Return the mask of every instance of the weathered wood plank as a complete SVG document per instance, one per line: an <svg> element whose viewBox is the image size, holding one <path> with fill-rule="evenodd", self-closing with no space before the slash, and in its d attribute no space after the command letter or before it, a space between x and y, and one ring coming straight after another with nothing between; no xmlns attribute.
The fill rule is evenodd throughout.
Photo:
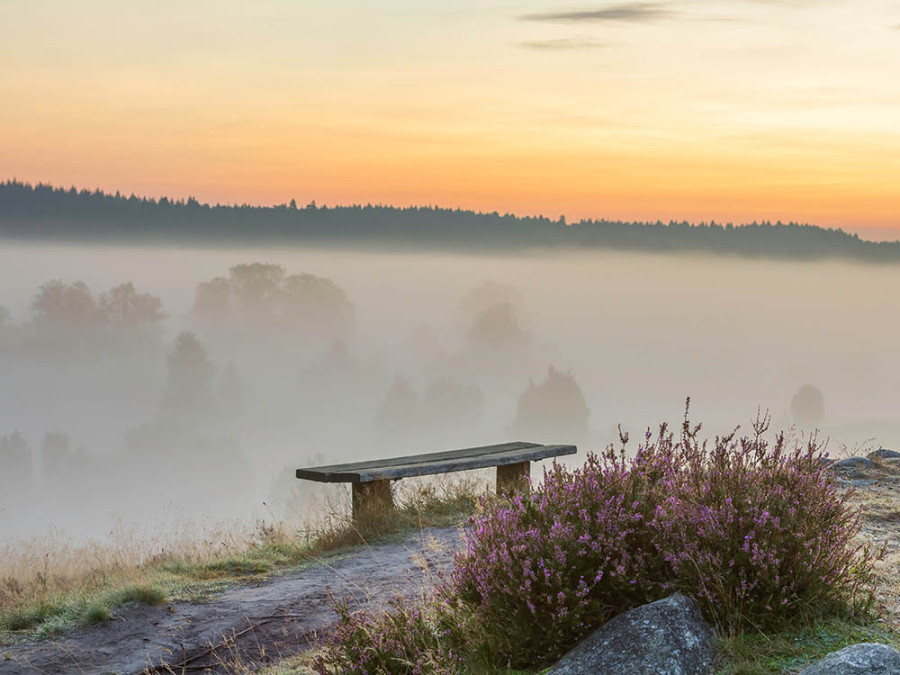
<svg viewBox="0 0 900 675"><path fill-rule="evenodd" d="M302 470L324 473L338 473L354 472L371 468L381 468L399 465L413 464L419 462L427 462L443 460L451 460L461 457L469 457L506 451L524 449L534 447L540 447L539 444L518 441L501 444L414 455L399 457L378 459L316 467Z"/></svg>
<svg viewBox="0 0 900 675"><path fill-rule="evenodd" d="M515 464L576 453L577 447L570 445L545 446L531 443L518 442L498 445L390 459L383 462L375 460L365 462L300 469L295 473L298 478L330 483L339 482L364 483L379 480L389 480L409 477Z"/></svg>

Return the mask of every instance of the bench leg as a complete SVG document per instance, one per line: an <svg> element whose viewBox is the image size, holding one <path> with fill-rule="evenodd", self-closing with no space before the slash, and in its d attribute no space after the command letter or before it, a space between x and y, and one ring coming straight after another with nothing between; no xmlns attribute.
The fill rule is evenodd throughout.
<svg viewBox="0 0 900 675"><path fill-rule="evenodd" d="M388 516L393 509L393 504L389 480L380 480L363 483L352 483L352 517L355 524L360 525L371 524Z"/></svg>
<svg viewBox="0 0 900 675"><path fill-rule="evenodd" d="M524 462L497 466L497 473L496 488L498 496L528 490L528 479L530 476L530 462L526 461Z"/></svg>

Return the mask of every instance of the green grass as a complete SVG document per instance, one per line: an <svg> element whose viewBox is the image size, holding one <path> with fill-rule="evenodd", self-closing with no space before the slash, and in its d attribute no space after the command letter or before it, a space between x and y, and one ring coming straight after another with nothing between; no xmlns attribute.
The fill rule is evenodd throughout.
<svg viewBox="0 0 900 675"><path fill-rule="evenodd" d="M808 665L829 653L860 642L877 642L896 647L900 644L900 635L884 623L873 617L860 620L833 618L825 620L818 620L794 630L770 634L746 633L729 638L720 639L718 647L720 658L717 672L721 675L761 675L798 672Z"/></svg>

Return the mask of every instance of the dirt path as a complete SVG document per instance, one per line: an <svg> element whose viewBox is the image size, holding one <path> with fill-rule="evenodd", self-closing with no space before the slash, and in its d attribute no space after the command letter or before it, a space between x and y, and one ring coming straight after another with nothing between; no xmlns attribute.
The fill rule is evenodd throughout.
<svg viewBox="0 0 900 675"><path fill-rule="evenodd" d="M366 548L333 562L252 584L237 586L203 603L179 603L166 607L131 606L118 611L112 621L81 629L60 639L5 648L6 660L0 660L0 673L110 673L125 674L151 672L234 672L226 664L238 663L251 671L307 649L315 640L316 634L337 621L330 595L349 599L351 608L380 608L398 594L413 598L434 581L435 571L449 569L454 551L462 545L457 528L426 529L401 543Z"/></svg>

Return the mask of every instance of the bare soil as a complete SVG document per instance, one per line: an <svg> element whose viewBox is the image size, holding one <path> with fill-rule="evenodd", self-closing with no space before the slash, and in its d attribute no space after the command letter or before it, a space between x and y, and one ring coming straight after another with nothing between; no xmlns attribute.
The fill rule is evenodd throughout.
<svg viewBox="0 0 900 675"><path fill-rule="evenodd" d="M0 652L0 674L25 673L115 673L119 674L253 671L309 649L323 632L337 621L333 598L346 599L351 609L380 609L399 594L412 600L433 584L439 571L447 571L452 565L453 553L463 545L458 528L426 529L403 542L366 547L337 560L254 583L235 587L205 602L172 604L166 607L130 606L119 609L111 621L80 629L61 638L11 646Z"/></svg>

